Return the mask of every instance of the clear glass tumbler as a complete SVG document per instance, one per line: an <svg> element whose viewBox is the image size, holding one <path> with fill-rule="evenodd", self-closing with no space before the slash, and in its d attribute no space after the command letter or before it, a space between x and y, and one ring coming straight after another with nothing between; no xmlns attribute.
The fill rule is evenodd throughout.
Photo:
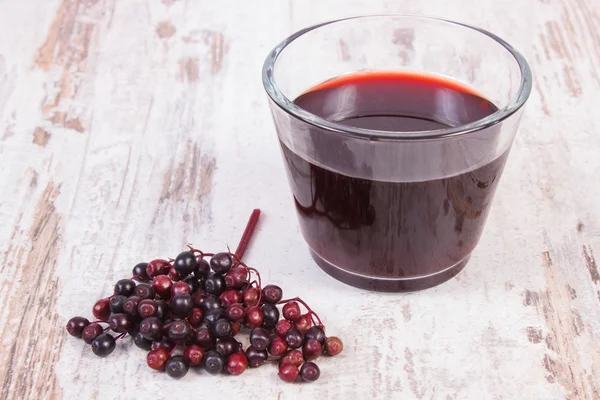
<svg viewBox="0 0 600 400"><path fill-rule="evenodd" d="M303 235L317 264L331 276L356 287L384 291L403 291L424 289L448 280L464 268L481 235L494 193L516 133L524 105L531 92L531 72L524 57L500 38L486 31L463 24L434 18L398 15L379 15L349 18L320 24L297 32L275 47L265 61L262 78L268 96ZM400 108L402 115L389 117Z"/></svg>

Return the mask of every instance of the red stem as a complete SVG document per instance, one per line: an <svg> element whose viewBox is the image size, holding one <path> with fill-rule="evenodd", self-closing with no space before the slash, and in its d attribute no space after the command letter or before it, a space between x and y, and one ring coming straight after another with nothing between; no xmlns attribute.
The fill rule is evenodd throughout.
<svg viewBox="0 0 600 400"><path fill-rule="evenodd" d="M237 248L235 252L235 257L240 261L242 257L247 248L255 229L258 222L261 211L260 209L254 209L249 219L243 234Z"/></svg>

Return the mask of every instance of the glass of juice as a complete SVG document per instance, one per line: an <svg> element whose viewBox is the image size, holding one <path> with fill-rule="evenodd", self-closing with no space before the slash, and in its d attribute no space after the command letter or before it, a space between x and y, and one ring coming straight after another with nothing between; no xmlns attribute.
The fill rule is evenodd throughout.
<svg viewBox="0 0 600 400"><path fill-rule="evenodd" d="M532 80L531 71L524 57L507 43L490 32L460 23L426 17L395 15L355 17L324 23L298 31L275 47L265 61L262 78L268 96L302 234L316 263L331 276L353 286L380 291L407 291L428 288L450 279L463 269L480 238L501 175L517 130L524 105L530 95Z"/></svg>

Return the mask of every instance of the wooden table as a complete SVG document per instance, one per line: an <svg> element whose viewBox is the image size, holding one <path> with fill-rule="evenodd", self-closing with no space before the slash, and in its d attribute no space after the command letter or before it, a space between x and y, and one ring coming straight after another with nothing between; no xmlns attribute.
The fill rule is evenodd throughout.
<svg viewBox="0 0 600 400"><path fill-rule="evenodd" d="M600 85L600 6L597 0L454 0L411 1L405 0L265 0L243 1L183 0L6 0L0 2L0 189L0 398L22 399L198 398L307 399L600 399L600 268L596 259L600 249L600 116L597 99ZM378 12L425 13L464 21L492 30L520 49L532 64L535 86L483 237L466 270L450 282L425 292L405 294L369 293L343 285L328 277L312 262L300 235L260 77L263 58L279 39L309 24L342 16ZM84 343L67 336L63 326L72 315L91 315L92 302L111 293L113 282L128 275L136 262L177 254L189 241L207 250L235 246L252 207L265 210L246 262L261 269L265 279L309 300L325 319L329 333L341 336L347 345L341 357L321 360L322 378L313 385L291 385L280 382L272 365L237 376L212 377L193 371L180 382L146 368L143 353L125 339L108 359L98 359Z"/></svg>

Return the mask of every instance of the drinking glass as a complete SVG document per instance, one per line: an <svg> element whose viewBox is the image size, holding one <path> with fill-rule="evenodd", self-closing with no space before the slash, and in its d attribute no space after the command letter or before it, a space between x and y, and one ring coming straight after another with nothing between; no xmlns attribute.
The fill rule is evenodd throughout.
<svg viewBox="0 0 600 400"><path fill-rule="evenodd" d="M331 276L353 286L380 291L407 291L428 288L452 278L464 268L481 235L496 187L515 136L525 103L530 95L532 80L531 71L524 57L507 43L490 32L461 23L427 17L400 15L377 15L347 18L319 24L299 31L278 44L269 54L264 64L262 78L268 97L303 236L316 263ZM378 72L440 77L452 81L493 104L497 110L480 119L464 124L447 122L445 128L420 131L383 131L348 125L331 118L325 119L295 104L294 100L319 84L346 75ZM339 115L352 105L351 89L334 107ZM437 107L460 108L460 102L441 98Z"/></svg>

